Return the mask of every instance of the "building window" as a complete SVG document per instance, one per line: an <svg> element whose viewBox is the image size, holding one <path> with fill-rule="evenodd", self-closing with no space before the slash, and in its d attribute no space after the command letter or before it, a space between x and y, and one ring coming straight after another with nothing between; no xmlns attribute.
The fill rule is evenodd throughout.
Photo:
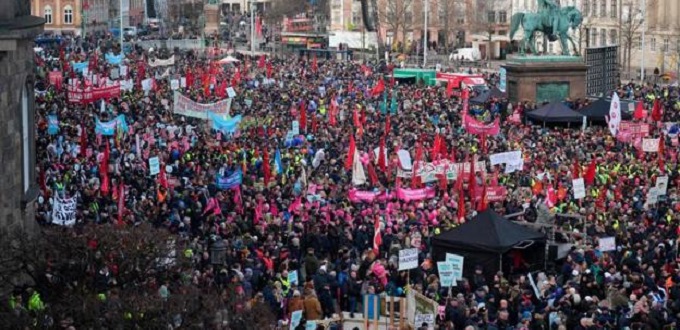
<svg viewBox="0 0 680 330"><path fill-rule="evenodd" d="M593 0L589 3L591 4L590 13L591 16L596 17L597 15L597 0Z"/></svg>
<svg viewBox="0 0 680 330"><path fill-rule="evenodd" d="M650 40L650 50L652 51L656 51L656 38L652 37Z"/></svg>
<svg viewBox="0 0 680 330"><path fill-rule="evenodd" d="M44 7L44 18L46 22L46 24L52 24L53 22L53 17L51 5L50 7L49 5Z"/></svg>
<svg viewBox="0 0 680 330"><path fill-rule="evenodd" d="M606 17L607 9L607 1L605 0L600 0L600 11L599 16L602 17Z"/></svg>
<svg viewBox="0 0 680 330"><path fill-rule="evenodd" d="M606 46L607 44L607 33L606 29L601 29L600 32L600 46Z"/></svg>
<svg viewBox="0 0 680 330"><path fill-rule="evenodd" d="M439 7L438 14L438 22L443 25L443 24L447 19L447 14L445 9L441 7Z"/></svg>
<svg viewBox="0 0 680 330"><path fill-rule="evenodd" d="M494 23L495 21L495 12L493 11L488 11L487 14L487 21L490 23Z"/></svg>
<svg viewBox="0 0 680 330"><path fill-rule="evenodd" d="M663 40L662 51L664 52L668 52L669 50L669 40L670 39L666 38Z"/></svg>
<svg viewBox="0 0 680 330"><path fill-rule="evenodd" d="M618 44L618 38L617 31L616 29L612 29L611 31L610 29L610 43L611 45L615 45Z"/></svg>
<svg viewBox="0 0 680 330"><path fill-rule="evenodd" d="M583 0L583 16L588 18L590 10L590 1L588 0Z"/></svg>
<svg viewBox="0 0 680 330"><path fill-rule="evenodd" d="M597 45L597 30L598 29L592 28L590 32L590 38L589 47L593 47Z"/></svg>
<svg viewBox="0 0 680 330"><path fill-rule="evenodd" d="M352 15L352 24L355 29L357 28L361 28L363 26L361 14L360 12L353 12Z"/></svg>
<svg viewBox="0 0 680 330"><path fill-rule="evenodd" d="M71 6L69 5L68 5L64 7L64 12L63 23L66 24L73 24L73 10Z"/></svg>
<svg viewBox="0 0 680 330"><path fill-rule="evenodd" d="M611 4L610 15L611 18L617 18L618 16L617 0L611 0Z"/></svg>
<svg viewBox="0 0 680 330"><path fill-rule="evenodd" d="M507 22L507 12L505 11L499 11L498 16L498 22L502 24L508 23Z"/></svg>

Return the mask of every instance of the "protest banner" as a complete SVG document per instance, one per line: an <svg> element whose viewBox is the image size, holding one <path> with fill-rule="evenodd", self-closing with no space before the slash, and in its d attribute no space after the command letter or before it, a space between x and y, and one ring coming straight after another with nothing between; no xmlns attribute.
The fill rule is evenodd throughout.
<svg viewBox="0 0 680 330"><path fill-rule="evenodd" d="M384 192L375 191L362 191L354 189L350 189L348 193L348 198L351 202L356 203L364 202L368 203L372 203L376 201L383 201L391 198L393 194L388 194Z"/></svg>
<svg viewBox="0 0 680 330"><path fill-rule="evenodd" d="M148 64L148 65L152 67L169 66L174 65L175 59L174 55L167 59L149 59Z"/></svg>
<svg viewBox="0 0 680 330"><path fill-rule="evenodd" d="M464 118L464 126L466 131L471 134L482 135L482 134L495 136L499 134L500 130L500 122L498 117L491 123L483 123L477 120L466 112L465 111Z"/></svg>
<svg viewBox="0 0 680 330"><path fill-rule="evenodd" d="M430 187L426 188L418 189L411 189L397 188L397 196L400 200L408 202L411 201L418 201L435 197L435 189Z"/></svg>
<svg viewBox="0 0 680 330"><path fill-rule="evenodd" d="M658 152L659 140L658 138L654 139L655 138L645 138L643 139L642 140L642 150L645 152Z"/></svg>
<svg viewBox="0 0 680 330"><path fill-rule="evenodd" d="M183 95L179 91L175 91L174 94L173 112L176 114L194 118L205 119L209 118L208 111L222 116L226 115L229 116L232 99L227 99L214 103L204 104L196 102Z"/></svg>
<svg viewBox="0 0 680 330"><path fill-rule="evenodd" d="M435 325L435 314L416 314L415 319L415 325L420 328L423 324L426 324L428 329L433 329Z"/></svg>
<svg viewBox="0 0 680 330"><path fill-rule="evenodd" d="M442 287L449 287L453 286L456 281L454 273L454 269L452 264L445 262L437 262L437 267Z"/></svg>
<svg viewBox="0 0 680 330"><path fill-rule="evenodd" d="M573 191L574 199L581 199L585 197L586 195L584 180L583 178L579 178L572 180L572 187Z"/></svg>
<svg viewBox="0 0 680 330"><path fill-rule="evenodd" d="M64 226L73 226L76 222L76 212L77 202L74 197L68 198L63 199L56 195L53 200L52 223L57 225Z"/></svg>
<svg viewBox="0 0 680 330"><path fill-rule="evenodd" d="M240 169L234 172L226 177L218 175L216 179L216 185L219 189L224 190L228 190L240 185L241 185L243 175Z"/></svg>
<svg viewBox="0 0 680 330"><path fill-rule="evenodd" d="M108 100L112 98L120 96L121 86L118 84L110 86L94 87L91 86L83 88L71 85L67 85L67 89L68 101L72 103L90 103L99 100L103 99Z"/></svg>
<svg viewBox="0 0 680 330"><path fill-rule="evenodd" d="M411 249L404 249L399 251L399 264L398 271L414 269L418 267L418 249L413 248Z"/></svg>
<svg viewBox="0 0 680 330"><path fill-rule="evenodd" d="M464 176L467 176L471 170L469 162L459 163L453 163L448 160L442 160L428 163L420 162L415 166L417 169L417 174L420 178L421 182L426 183L438 181L440 175L446 173L447 181L452 181L458 179L458 172L462 169ZM402 170L400 167L397 171L397 176L403 178L412 178L412 172L410 171ZM486 161L475 161L475 167L476 171L486 170Z"/></svg>
<svg viewBox="0 0 680 330"><path fill-rule="evenodd" d="M598 250L602 252L612 251L616 250L616 242L615 237L604 237L598 239Z"/></svg>
<svg viewBox="0 0 680 330"><path fill-rule="evenodd" d="M502 186L488 186L486 189L486 197L488 202L493 202L504 201L507 196L507 189ZM475 192L475 201L481 201L483 196L483 190L478 188Z"/></svg>
<svg viewBox="0 0 680 330"><path fill-rule="evenodd" d="M454 274L454 278L457 280L461 280L463 276L464 257L462 256L450 253L446 253L445 258L445 262L451 264L453 269Z"/></svg>
<svg viewBox="0 0 680 330"><path fill-rule="evenodd" d="M517 164L523 162L522 154L520 150L516 150L518 151L513 151L493 154L489 155L489 160L491 167L499 164Z"/></svg>
<svg viewBox="0 0 680 330"><path fill-rule="evenodd" d="M63 81L63 73L60 71L53 71L49 72L48 77L50 85L54 86L58 89L62 89L61 88Z"/></svg>
<svg viewBox="0 0 680 330"><path fill-rule="evenodd" d="M98 134L106 136L112 136L116 133L116 128L120 128L123 132L127 132L129 128L125 119L125 115L121 114L112 120L107 122L101 122L98 118L96 119L95 132Z"/></svg>

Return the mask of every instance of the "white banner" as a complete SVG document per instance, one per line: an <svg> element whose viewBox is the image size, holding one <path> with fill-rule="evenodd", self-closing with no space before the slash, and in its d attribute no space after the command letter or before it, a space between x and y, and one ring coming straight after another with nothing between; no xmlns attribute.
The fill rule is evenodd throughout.
<svg viewBox="0 0 680 330"><path fill-rule="evenodd" d="M66 199L62 199L57 196L55 196L53 200L52 223L57 225L64 226L73 226L76 222L76 199L73 197Z"/></svg>
<svg viewBox="0 0 680 330"><path fill-rule="evenodd" d="M616 244L615 237L604 237L598 239L598 250L602 252L612 251L616 250Z"/></svg>
<svg viewBox="0 0 680 330"><path fill-rule="evenodd" d="M642 142L642 148L644 152L658 152L659 142L659 138L653 139L644 138Z"/></svg>
<svg viewBox="0 0 680 330"><path fill-rule="evenodd" d="M464 175L469 174L470 170L470 162L458 163L453 163L445 159L439 161L427 163L421 162L416 165L414 163L413 167L417 167L417 175L421 178L421 182L426 183L438 181L438 176L446 172L447 181L452 181L457 179L459 171L462 169ZM475 164L475 172L483 171L486 172L486 161L477 161ZM405 171L400 168L397 171L397 176L403 178L412 178L412 171Z"/></svg>
<svg viewBox="0 0 680 330"><path fill-rule="evenodd" d="M152 67L167 66L174 65L175 60L174 55L168 59L163 60L159 59L151 60L148 61L148 65Z"/></svg>
<svg viewBox="0 0 680 330"><path fill-rule="evenodd" d="M179 92L175 90L174 95L173 113L190 117L204 119L208 119L208 111L218 115L229 115L232 99L226 99L215 103L205 104L196 102L183 95Z"/></svg>
<svg viewBox="0 0 680 330"><path fill-rule="evenodd" d="M522 154L520 150L516 150L518 151L514 151L492 154L489 157L490 165L493 166L500 164L516 164L522 161Z"/></svg>

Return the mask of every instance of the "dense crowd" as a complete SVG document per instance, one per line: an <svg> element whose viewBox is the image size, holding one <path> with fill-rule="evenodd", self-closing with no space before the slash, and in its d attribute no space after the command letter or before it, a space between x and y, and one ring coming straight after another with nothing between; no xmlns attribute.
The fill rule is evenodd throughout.
<svg viewBox="0 0 680 330"><path fill-rule="evenodd" d="M76 196L78 223L133 225L147 222L192 241L193 281L196 286L216 285L218 278L206 260L209 247L221 240L228 248L223 273L240 287L246 299L262 299L284 325L301 309L305 320L322 320L344 311L352 317L361 312L362 295L369 293L403 296L408 290L416 290L445 306L435 325L442 329L674 329L680 312L680 274L677 263L678 195L677 139L660 124L677 120L678 89L670 87L623 85L617 92L622 99L643 102L650 111L655 103L663 110L660 118L643 118L651 124L650 137L662 137L663 154L641 152L639 145L615 139L605 125L579 128L533 126L522 117L537 105L527 101L514 105L502 98L471 106L468 113L484 123L500 119L500 134L493 136L470 135L462 126L463 101L445 86L430 86L417 82L390 81L390 63L353 63L319 58L239 57L240 63L217 65L197 52L177 52L173 66L151 67L147 60L157 55L137 48L124 59L136 87L104 102L76 103L68 101L65 85L83 76L66 63L90 61L89 72L108 74L113 67L104 60L105 54L117 50L90 46L70 40L63 46L44 47L45 54L37 59L41 90L36 95L37 144L42 202L38 206L38 220L45 225L52 223L50 196ZM528 283L525 265L515 265L496 275L480 267L450 290L440 286L429 238L469 220L486 207L502 214L522 213L516 220L534 222L542 217L552 220L574 244L567 257L536 277L536 290ZM487 161L490 154L521 149L524 160L523 169L505 175L504 165L474 169L476 187L504 186L509 191L505 200L486 203L471 199L466 192L470 183L442 180L426 184L397 175L400 163L396 150L407 149L413 160L432 161L446 158L454 162ZM172 78L193 76L179 91L198 103L211 103L225 98L223 81L235 90L229 115L243 118L236 132L216 132L207 120L173 114ZM434 198L408 202L392 197L371 203L353 202L347 197L352 189L387 193L400 187L425 188L435 189ZM397 252L410 246L419 232L419 267L408 272L397 270ZM96 120L109 121L123 114L129 130L103 137L95 133ZM668 193L655 204L646 203L647 193L661 175L669 175ZM362 187L353 186L354 159L347 159L352 146L368 175ZM590 176L585 199L573 199L572 178ZM241 170L243 182L234 189L220 189L215 178L228 177ZM598 251L598 238L616 236L616 250ZM150 176L148 158L159 156L161 174ZM62 88L49 84L49 71L63 72ZM58 117L59 132L49 134L49 115ZM554 213L573 215L583 221L553 220ZM293 121L299 121L300 135L287 139ZM140 80L155 78L154 88L144 92ZM174 283L167 282L158 294L172 294ZM577 110L588 101L575 99L566 103ZM375 148L386 151L387 161L376 160ZM289 283L288 273L297 271L300 283ZM115 288L115 281L104 281L102 292ZM509 119L516 113L522 116L520 123ZM493 86L495 75L486 77Z"/></svg>

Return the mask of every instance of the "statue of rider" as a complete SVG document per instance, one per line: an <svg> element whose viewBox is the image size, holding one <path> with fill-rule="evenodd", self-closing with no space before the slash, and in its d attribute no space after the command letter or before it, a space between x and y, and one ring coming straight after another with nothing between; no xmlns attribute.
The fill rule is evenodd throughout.
<svg viewBox="0 0 680 330"><path fill-rule="evenodd" d="M559 18L558 12L559 6L555 0L538 0L538 4L539 12L545 13L552 21L551 23L552 33L550 33L549 38L553 42L556 38L555 34L558 30Z"/></svg>

